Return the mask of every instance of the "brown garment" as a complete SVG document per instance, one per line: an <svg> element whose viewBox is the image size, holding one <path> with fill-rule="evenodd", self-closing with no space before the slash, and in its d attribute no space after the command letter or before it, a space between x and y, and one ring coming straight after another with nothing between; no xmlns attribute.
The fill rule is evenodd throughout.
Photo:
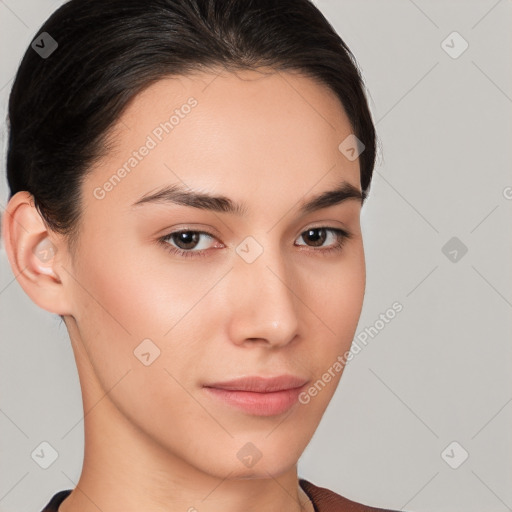
<svg viewBox="0 0 512 512"><path fill-rule="evenodd" d="M399 512L388 509L377 508L352 501L326 488L319 487L306 480L299 478L299 482L302 488L306 493L312 502L315 510L315 512Z"/></svg>
<svg viewBox="0 0 512 512"><path fill-rule="evenodd" d="M398 512L387 509L377 508L355 502L348 499L326 488L319 487L304 479L299 479L300 485L312 502L316 512ZM57 492L41 512L58 512L58 507L71 492L71 489Z"/></svg>

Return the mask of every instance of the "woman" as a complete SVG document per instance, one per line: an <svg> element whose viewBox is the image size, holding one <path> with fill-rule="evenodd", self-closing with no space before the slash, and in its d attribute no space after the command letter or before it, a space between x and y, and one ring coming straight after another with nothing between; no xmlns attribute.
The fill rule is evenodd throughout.
<svg viewBox="0 0 512 512"><path fill-rule="evenodd" d="M58 9L42 26L20 65L9 100L8 182L12 194L1 225L9 260L20 285L38 306L61 317L69 332L81 383L84 411L85 451L81 476L76 488L56 493L43 510L64 512L121 510L278 511L382 510L358 503L297 477L297 461L311 439L337 387L362 309L365 286L365 263L359 215L370 186L376 151L376 136L357 65L348 48L310 0L72 0Z"/></svg>

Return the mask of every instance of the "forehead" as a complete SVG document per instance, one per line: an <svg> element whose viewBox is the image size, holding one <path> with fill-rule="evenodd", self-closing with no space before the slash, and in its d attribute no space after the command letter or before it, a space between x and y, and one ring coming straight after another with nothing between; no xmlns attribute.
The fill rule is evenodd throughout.
<svg viewBox="0 0 512 512"><path fill-rule="evenodd" d="M163 185L176 183L245 200L260 190L281 197L285 194L298 198L317 185L322 191L330 183L339 183L341 177L360 189L359 163L345 158L338 149L339 145L353 130L338 97L326 86L296 72L278 72L269 70L230 72L206 72L165 78L151 85L133 99L111 131L111 150L95 167L85 183L86 194L90 199L93 189L111 182L102 207L131 204L143 194Z"/></svg>

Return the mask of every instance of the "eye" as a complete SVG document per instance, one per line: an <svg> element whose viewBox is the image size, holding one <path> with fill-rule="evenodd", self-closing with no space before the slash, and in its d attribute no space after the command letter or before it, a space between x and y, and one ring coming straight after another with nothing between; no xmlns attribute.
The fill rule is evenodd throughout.
<svg viewBox="0 0 512 512"><path fill-rule="evenodd" d="M182 230L173 232L157 240L161 243L172 253L187 257L204 256L206 248L204 246L194 250L191 249L196 248L201 237L202 236L210 240L215 239L215 237L208 232L188 230ZM174 243L178 246L176 247L170 244Z"/></svg>
<svg viewBox="0 0 512 512"><path fill-rule="evenodd" d="M331 234L331 240L335 240L333 244L326 244L329 246L315 251L325 254L328 254L334 251L340 251L346 241L353 236L345 230L337 228L321 227L314 227L302 232L300 238L312 240L314 247L322 246L328 237L327 234ZM303 246L303 244L298 244Z"/></svg>
<svg viewBox="0 0 512 512"><path fill-rule="evenodd" d="M210 233L204 231L184 230L180 230L168 234L158 239L158 242L168 251L179 256L188 257L193 257L206 256L208 252L208 244L217 238ZM311 241L313 245L301 244L297 244L301 247L300 251L305 250L326 255L335 252L340 252L345 242L353 236L345 230L337 228L321 227L313 227L301 233L300 238ZM323 247L327 239L331 239L331 243ZM201 245L201 237L205 239Z"/></svg>

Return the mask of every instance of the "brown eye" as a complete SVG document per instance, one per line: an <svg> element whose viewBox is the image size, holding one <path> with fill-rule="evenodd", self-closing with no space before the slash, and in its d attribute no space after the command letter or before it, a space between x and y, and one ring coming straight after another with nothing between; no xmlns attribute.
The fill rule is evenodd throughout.
<svg viewBox="0 0 512 512"><path fill-rule="evenodd" d="M304 239L308 239L313 242L312 246L322 246L325 241L327 237L325 228L311 228L306 231L301 235Z"/></svg>
<svg viewBox="0 0 512 512"><path fill-rule="evenodd" d="M158 240L169 252L182 256L193 257L206 255L209 248L207 244L216 238L209 233L201 231L187 230L182 230L170 233ZM200 242L206 239L206 245ZM197 248L198 245L203 247Z"/></svg>
<svg viewBox="0 0 512 512"><path fill-rule="evenodd" d="M201 233L192 231L185 231L181 232L177 232L170 235L171 240L181 249L192 249L196 246L199 241Z"/></svg>
<svg viewBox="0 0 512 512"><path fill-rule="evenodd" d="M313 248L318 247L318 250L312 249L311 252L326 255L333 253L340 252L344 244L352 235L345 230L337 228L321 227L314 227L303 232L300 237L306 241L306 244L299 244L299 246ZM325 243L329 238L329 234L331 239L331 243Z"/></svg>

